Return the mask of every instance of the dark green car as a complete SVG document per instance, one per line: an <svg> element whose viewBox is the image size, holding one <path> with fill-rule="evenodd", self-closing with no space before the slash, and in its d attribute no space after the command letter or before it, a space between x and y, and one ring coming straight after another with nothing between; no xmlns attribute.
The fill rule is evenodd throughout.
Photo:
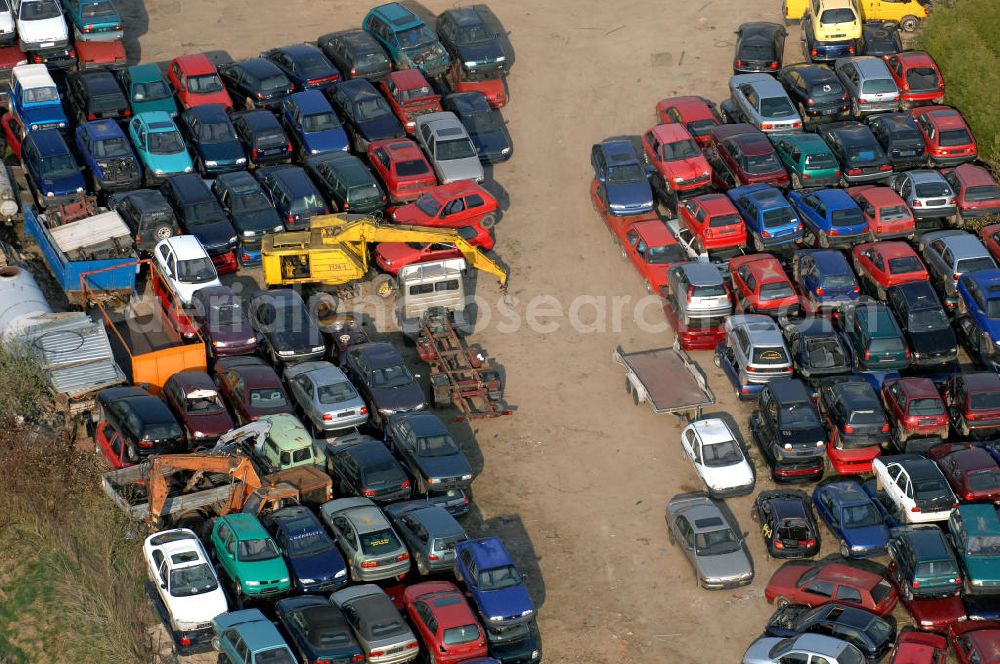
<svg viewBox="0 0 1000 664"><path fill-rule="evenodd" d="M387 200L384 193L372 174L358 157L339 151L315 155L306 160L305 169L324 196L338 211L361 214L384 212Z"/></svg>
<svg viewBox="0 0 1000 664"><path fill-rule="evenodd" d="M812 133L798 133L796 134L783 134L770 137L780 160L790 175L792 187L798 189L805 187L823 187L836 186L840 178L839 165L835 156L820 135Z"/></svg>
<svg viewBox="0 0 1000 664"><path fill-rule="evenodd" d="M843 310L842 325L852 356L855 371L896 371L908 368L911 362L909 349L895 319L885 304L878 302L865 302L848 304Z"/></svg>
<svg viewBox="0 0 1000 664"><path fill-rule="evenodd" d="M962 578L956 558L943 531L936 525L929 524L895 528L891 529L888 554L892 562L889 568L890 574L905 600L942 598L958 595L962 587Z"/></svg>
<svg viewBox="0 0 1000 664"><path fill-rule="evenodd" d="M131 66L119 73L121 83L127 94L131 108L133 114L155 111L163 111L174 117L178 115L178 109L171 89L156 64L144 64Z"/></svg>
<svg viewBox="0 0 1000 664"><path fill-rule="evenodd" d="M972 595L1000 595L1000 523L995 506L991 504L967 504L960 506L953 511L949 519L948 525L953 545L964 573L964 584L966 593Z"/></svg>

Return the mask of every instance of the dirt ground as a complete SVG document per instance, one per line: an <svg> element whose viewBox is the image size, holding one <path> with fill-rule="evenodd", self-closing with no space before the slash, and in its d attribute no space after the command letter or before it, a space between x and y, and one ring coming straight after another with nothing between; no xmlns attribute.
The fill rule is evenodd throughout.
<svg viewBox="0 0 1000 664"><path fill-rule="evenodd" d="M666 502L672 494L701 488L690 464L681 457L675 420L634 407L624 389L623 371L610 357L617 345L629 350L668 345L674 341L655 302L650 305L638 274L613 251L610 236L588 199L590 145L610 135L642 132L654 124L654 102L672 94L700 94L719 101L726 94L736 26L745 20L780 19L778 0L619 0L494 0L490 5L509 31L518 59L509 83L511 103L504 110L516 146L513 160L494 169L508 207L498 228L497 253L511 266L511 287L518 324L497 311L498 291L483 278L478 291L495 304L476 337L506 368L508 400L518 408L513 416L476 425L465 441L473 459L482 469L474 487L479 515L473 530L502 535L527 573L537 604L547 663L735 662L759 632L771 611L761 592L777 564L768 558L749 517L750 497L732 501L756 562L756 581L738 592L698 590L687 562L667 541L663 517ZM237 59L270 47L314 38L325 32L358 26L370 3L345 1L154 0L144 7L125 2L130 24L140 27L129 43L130 54L150 62L200 50L224 50ZM732 414L745 429L750 407L736 403L733 390L706 353L694 353L715 390L719 410ZM426 0L426 9L436 14L453 3ZM796 28L791 28L788 53L799 48Z"/></svg>

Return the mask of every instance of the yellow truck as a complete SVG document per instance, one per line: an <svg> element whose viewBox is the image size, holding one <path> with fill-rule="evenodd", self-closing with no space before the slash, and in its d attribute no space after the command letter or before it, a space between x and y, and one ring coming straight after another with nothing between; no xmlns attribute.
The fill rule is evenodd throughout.
<svg viewBox="0 0 1000 664"><path fill-rule="evenodd" d="M916 30L920 21L929 14L929 0L783 0L783 14L786 22L796 22L803 19L810 21L815 37L821 41L832 41L860 38L861 21L889 21L899 23L902 30L909 32ZM855 19L848 19L846 12L837 10L853 11ZM824 37L828 35L847 35L835 37Z"/></svg>

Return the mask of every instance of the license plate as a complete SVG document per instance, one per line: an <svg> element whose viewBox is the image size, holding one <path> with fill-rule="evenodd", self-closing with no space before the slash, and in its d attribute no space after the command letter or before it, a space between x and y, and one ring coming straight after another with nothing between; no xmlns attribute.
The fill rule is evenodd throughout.
<svg viewBox="0 0 1000 664"><path fill-rule="evenodd" d="M899 155L903 157L915 156L917 154L917 150L901 150L900 152L899 150Z"/></svg>
<svg viewBox="0 0 1000 664"><path fill-rule="evenodd" d="M946 200L947 199L932 199L927 202L928 207L929 206L937 206L944 205Z"/></svg>
<svg viewBox="0 0 1000 664"><path fill-rule="evenodd" d="M834 115L838 113L839 112L835 109L831 109L827 110L824 110L820 111L820 115L826 116L829 115Z"/></svg>
<svg viewBox="0 0 1000 664"><path fill-rule="evenodd" d="M45 42L40 45L41 48L50 48L55 46L55 42Z"/></svg>

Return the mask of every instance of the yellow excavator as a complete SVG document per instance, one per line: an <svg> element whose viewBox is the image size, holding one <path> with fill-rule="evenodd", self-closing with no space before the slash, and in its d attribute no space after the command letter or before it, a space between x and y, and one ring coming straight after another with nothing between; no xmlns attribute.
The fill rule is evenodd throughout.
<svg viewBox="0 0 1000 664"><path fill-rule="evenodd" d="M314 284L328 286L345 286L361 280L367 275L370 267L370 244L384 242L448 243L455 246L465 259L467 266L492 274L498 278L503 289L507 287L508 271L459 235L455 229L401 225L381 222L371 216L335 214L313 217L311 230L281 232L263 236L262 247L264 281L268 287L296 284ZM386 298L393 292L392 279L384 278L376 285L376 293Z"/></svg>

